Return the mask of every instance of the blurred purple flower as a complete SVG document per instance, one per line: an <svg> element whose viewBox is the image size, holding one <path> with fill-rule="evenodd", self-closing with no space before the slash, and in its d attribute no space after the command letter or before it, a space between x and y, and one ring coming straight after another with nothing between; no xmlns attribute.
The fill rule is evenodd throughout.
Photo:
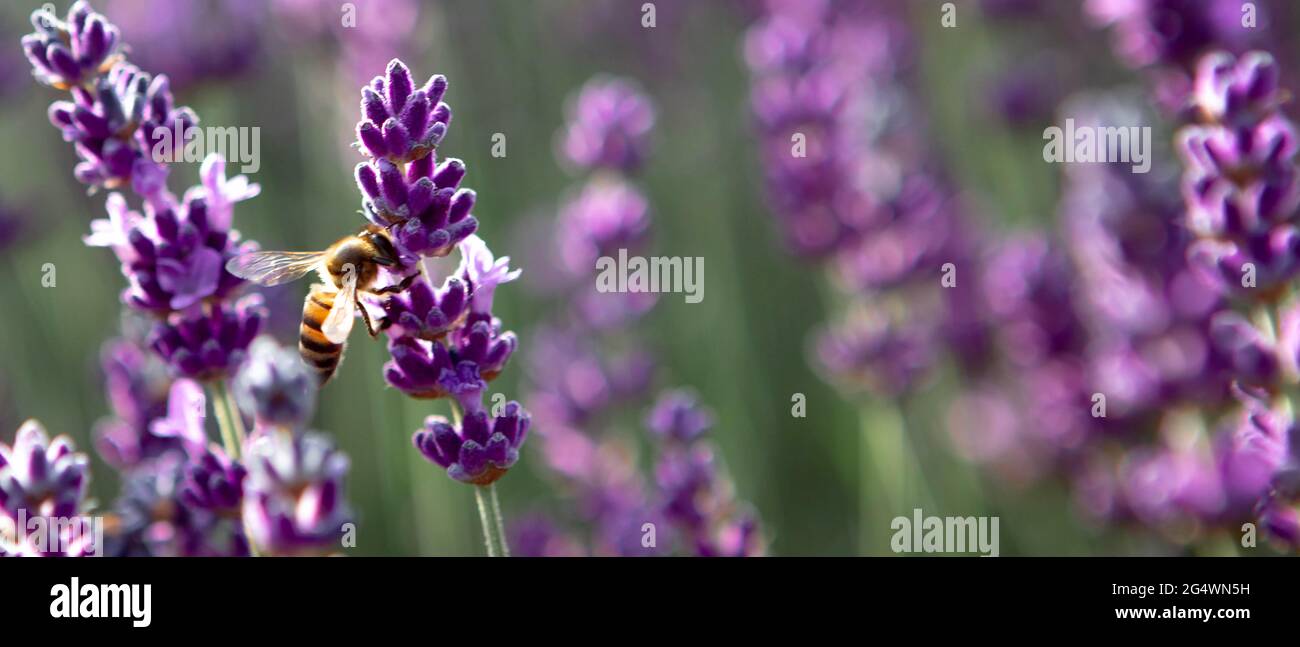
<svg viewBox="0 0 1300 647"><path fill-rule="evenodd" d="M176 454L167 454L128 474L114 508L118 522L106 549L109 556L208 557L240 557L249 555L248 543L238 518L232 518L225 507L206 508L199 504L215 500L198 496L202 491L200 484L215 485L215 481L202 473L207 468L199 461ZM237 468L231 465L232 475Z"/></svg>
<svg viewBox="0 0 1300 647"><path fill-rule="evenodd" d="M261 23L266 19L266 6L255 0L231 0L187 2L172 2L168 0L107 0L103 5L132 44L130 51L131 58L144 68L165 71L175 86L179 88L210 80L228 79L249 71L261 55Z"/></svg>
<svg viewBox="0 0 1300 647"><path fill-rule="evenodd" d="M584 170L607 169L627 174L638 170L646 157L649 137L656 120L654 107L636 87L624 79L599 77L588 81L571 100L568 112L567 130L562 134L559 145L564 158L574 165Z"/></svg>
<svg viewBox="0 0 1300 647"><path fill-rule="evenodd" d="M301 360L298 352L288 348L282 348L269 338L262 337L254 341L249 351L249 359L235 378L233 389L241 410L252 417L258 429L277 427L288 430L302 429L309 421L314 413L318 386L316 377Z"/></svg>
<svg viewBox="0 0 1300 647"><path fill-rule="evenodd" d="M181 446L191 452L201 450L207 443L204 425L206 400L201 386L190 379L178 379L172 383L169 391L167 411L165 416L153 419L150 423L150 431L155 437L173 439L180 442Z"/></svg>
<svg viewBox="0 0 1300 647"><path fill-rule="evenodd" d="M914 320L916 325L908 325L890 321L883 313L856 310L842 321L827 328L819 334L814 343L815 355L821 367L838 379L880 393L896 395L910 390L922 380L934 361L935 350L930 343L930 332L924 324Z"/></svg>
<svg viewBox="0 0 1300 647"><path fill-rule="evenodd" d="M697 395L691 390L682 389L662 393L647 417L646 425L649 430L664 441L687 445L699 438L711 428L714 422L712 414L701 406Z"/></svg>
<svg viewBox="0 0 1300 647"><path fill-rule="evenodd" d="M559 219L559 252L566 266L573 275L581 277L594 275L598 258L606 256L615 257L621 249L627 249L630 253L643 247L648 239L650 220L648 202L642 192L630 183L619 178L598 177L587 183L580 192L561 207Z"/></svg>
<svg viewBox="0 0 1300 647"><path fill-rule="evenodd" d="M32 13L32 23L37 31L22 38L23 49L33 67L36 78L45 84L62 89L78 87L108 70L118 59L118 50L121 44L120 32L103 16L94 12L86 2L79 0L71 5L65 19L61 20L53 13L42 9Z"/></svg>
<svg viewBox="0 0 1300 647"><path fill-rule="evenodd" d="M580 545L571 537L565 534L548 518L539 514L531 514L517 519L511 523L508 532L510 545L514 555L521 557L575 557L584 555Z"/></svg>
<svg viewBox="0 0 1300 647"><path fill-rule="evenodd" d="M255 437L248 445L244 462L249 474L244 484L243 519L253 544L259 551L275 556L324 555L340 552L344 525L352 521L352 514L344 498L343 481L349 469L349 459L336 449L328 438L319 434L276 432Z"/></svg>
<svg viewBox="0 0 1300 647"><path fill-rule="evenodd" d="M717 474L712 451L705 447L698 446L687 449L673 449L664 451L655 466L655 481L664 498L663 510L665 515L675 523L694 529L705 523L712 512L701 507L708 504L707 495L713 487Z"/></svg>
<svg viewBox="0 0 1300 647"><path fill-rule="evenodd" d="M112 416L97 423L93 434L97 452L112 466L121 470L127 470L162 454L183 449L182 439L175 436L161 436L154 434L151 425L152 421L165 416L171 382L164 363L135 342L125 339L115 339L106 343L101 350L101 363L105 376L105 388Z"/></svg>
<svg viewBox="0 0 1300 647"><path fill-rule="evenodd" d="M1212 47L1229 47L1236 50L1244 46L1253 36L1251 28L1242 25L1241 1L1237 0L1087 0L1084 11L1088 17L1099 24L1114 26L1114 47L1121 60L1134 67L1157 65L1190 67L1198 57ZM1258 16L1260 25L1267 23L1266 16Z"/></svg>
<svg viewBox="0 0 1300 647"><path fill-rule="evenodd" d="M12 447L0 442L0 514L12 522L20 517L75 517L81 510L90 478L88 468L89 460L85 454L76 452L72 442L66 435L51 439L42 425L34 420L28 420L18 430Z"/></svg>

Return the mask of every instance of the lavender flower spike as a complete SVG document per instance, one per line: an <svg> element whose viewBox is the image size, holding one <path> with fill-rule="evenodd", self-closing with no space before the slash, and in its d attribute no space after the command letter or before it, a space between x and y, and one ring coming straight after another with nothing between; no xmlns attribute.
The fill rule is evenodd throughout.
<svg viewBox="0 0 1300 647"><path fill-rule="evenodd" d="M486 411L475 411L466 415L459 429L440 416L430 416L426 420L424 429L415 433L413 443L425 458L446 469L449 476L458 481L484 486L494 483L518 460L519 450L526 438L532 417L516 402L512 401L506 404L502 413L490 420Z"/></svg>

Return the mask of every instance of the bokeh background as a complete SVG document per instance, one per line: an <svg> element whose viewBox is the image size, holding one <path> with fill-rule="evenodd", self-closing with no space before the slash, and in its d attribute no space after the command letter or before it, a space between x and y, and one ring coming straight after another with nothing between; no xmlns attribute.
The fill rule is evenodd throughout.
<svg viewBox="0 0 1300 647"><path fill-rule="evenodd" d="M819 267L786 251L769 210L749 103L749 74L740 48L755 2L661 0L655 29L641 27L641 3L628 0L451 0L435 2L359 1L359 21L381 21L377 30L337 30L339 3L299 0L211 3L188 0L102 0L94 5L122 28L137 65L173 77L178 103L193 106L205 124L261 127L260 197L238 205L235 227L267 248L318 250L358 225L359 195L352 177L358 87L397 55L422 79L435 72L448 76L455 121L440 153L466 160L482 238L524 270L523 279L497 291L496 314L528 344L539 322L559 308L536 270L554 250L538 242L565 194L581 180L557 161L555 141L569 96L589 78L606 73L635 79L659 110L651 155L639 181L651 202L656 253L705 257L705 299L700 305L666 294L639 328L659 361L656 386L692 386L716 413L715 441L738 495L757 509L772 555L889 554L889 519L918 507L933 515L1000 515L1002 555L1168 552L1160 541L1081 520L1063 487L1049 482L1018 488L990 479L956 456L945 430L946 403L961 386L946 368L922 391L895 402L839 391L810 361L810 334L842 306ZM82 245L90 221L103 215L103 196L89 195L70 175L76 157L45 118L54 93L31 82L17 42L34 2L0 6L0 39L10 43L0 61L0 214L0 377L0 436L8 440L23 418L35 417L89 449L93 425L108 413L97 353L119 331L121 277L109 252ZM904 2L907 23L918 37L914 90L940 157L988 229L1048 228L1056 216L1059 170L1041 162L1042 126L1007 121L991 99L1001 74L1030 62L1040 67L1030 89L1047 93L1138 84L1135 74L1116 61L1099 33L1064 28L1080 10L1068 2L1052 20L1028 22L989 17L975 2L959 2L960 29L941 27L938 2ZM472 495L413 451L409 437L427 414L444 413L442 404L410 400L383 383L384 346L355 334L341 371L324 393L313 427L330 432L353 461L347 492L359 518L357 555L478 555L482 545ZM538 510L563 517L569 505L532 445L499 488L508 518ZM289 318L274 321L269 332L292 344L304 281L269 295L288 303ZM110 503L118 488L113 471L96 456L92 495ZM527 392L525 364L517 361L492 387L515 398ZM649 401L630 406L610 423L636 438ZM198 165L179 165L172 187L194 183ZM508 155L492 157L492 134L506 134ZM43 264L57 267L57 288L42 288ZM806 418L791 416L791 397L806 396Z"/></svg>

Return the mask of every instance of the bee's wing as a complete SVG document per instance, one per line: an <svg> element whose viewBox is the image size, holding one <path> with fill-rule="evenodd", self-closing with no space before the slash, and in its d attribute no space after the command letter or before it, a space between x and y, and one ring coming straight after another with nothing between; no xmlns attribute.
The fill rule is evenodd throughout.
<svg viewBox="0 0 1300 647"><path fill-rule="evenodd" d="M355 321L356 286L355 275L348 275L344 280L344 286L335 294L332 308L321 328L322 333L332 344L343 344L347 339Z"/></svg>
<svg viewBox="0 0 1300 647"><path fill-rule="evenodd" d="M299 279L317 268L324 257L324 252L257 251L239 255L226 262L226 270L237 277L267 286L273 286Z"/></svg>

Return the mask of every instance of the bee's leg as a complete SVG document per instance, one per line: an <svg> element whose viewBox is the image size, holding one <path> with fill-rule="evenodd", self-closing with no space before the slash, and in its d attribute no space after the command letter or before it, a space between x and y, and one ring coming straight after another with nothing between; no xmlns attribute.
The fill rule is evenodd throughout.
<svg viewBox="0 0 1300 647"><path fill-rule="evenodd" d="M416 278L421 275L417 273L406 277L398 284L387 286L373 290L373 293L378 295L398 293L404 291L409 288Z"/></svg>
<svg viewBox="0 0 1300 647"><path fill-rule="evenodd" d="M355 305L357 310L360 312L365 323L369 335L373 338L378 336L378 332L373 326L367 310L361 302L359 298L359 294L354 294Z"/></svg>

